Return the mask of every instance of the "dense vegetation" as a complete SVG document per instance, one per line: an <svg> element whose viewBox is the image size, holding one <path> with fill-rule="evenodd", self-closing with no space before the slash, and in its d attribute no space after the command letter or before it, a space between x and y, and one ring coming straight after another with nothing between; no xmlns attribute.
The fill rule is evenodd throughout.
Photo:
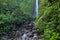
<svg viewBox="0 0 60 40"><path fill-rule="evenodd" d="M26 21L33 19L32 18L32 16L34 4L35 1L31 0L26 0L28 1L24 0L0 0L0 34L2 34L7 31L11 28L16 27L19 25L20 25Z"/></svg>
<svg viewBox="0 0 60 40"><path fill-rule="evenodd" d="M39 13L37 18L36 19L36 26L41 30L39 31L44 31L44 36L42 40L60 40L60 0L39 0Z"/></svg>

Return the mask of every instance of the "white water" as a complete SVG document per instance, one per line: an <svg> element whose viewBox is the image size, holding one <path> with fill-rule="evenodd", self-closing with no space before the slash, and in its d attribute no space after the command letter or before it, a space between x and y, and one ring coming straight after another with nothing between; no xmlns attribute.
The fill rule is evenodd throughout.
<svg viewBox="0 0 60 40"><path fill-rule="evenodd" d="M36 0L36 10L35 8L36 12L36 17L38 14L38 0Z"/></svg>
<svg viewBox="0 0 60 40"><path fill-rule="evenodd" d="M38 0L36 0L34 10L33 16L37 16L38 14Z"/></svg>
<svg viewBox="0 0 60 40"><path fill-rule="evenodd" d="M28 40L28 38L27 34L23 34L22 39L23 40Z"/></svg>

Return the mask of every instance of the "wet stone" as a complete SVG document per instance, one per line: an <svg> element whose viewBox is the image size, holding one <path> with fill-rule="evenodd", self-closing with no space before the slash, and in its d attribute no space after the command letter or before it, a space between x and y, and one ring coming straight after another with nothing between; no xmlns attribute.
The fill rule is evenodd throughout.
<svg viewBox="0 0 60 40"><path fill-rule="evenodd" d="M36 27L34 27L34 22L32 21L30 23L29 22L26 22L26 24L23 25L17 30L16 28L13 28L13 30L9 32L8 35L6 35L7 37L4 37L4 36L2 37L3 40L38 40L37 32L40 31ZM15 29L16 29L16 30ZM15 31L14 30L15 30Z"/></svg>

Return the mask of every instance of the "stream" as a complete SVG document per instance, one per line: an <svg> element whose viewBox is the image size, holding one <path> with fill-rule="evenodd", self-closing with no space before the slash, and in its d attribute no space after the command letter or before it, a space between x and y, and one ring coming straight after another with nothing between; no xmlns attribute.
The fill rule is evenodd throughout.
<svg viewBox="0 0 60 40"><path fill-rule="evenodd" d="M0 38L0 40L38 40L42 38L44 36L40 34L41 35L38 35L39 29L37 29L34 25L34 21L30 21L23 24L23 25L18 28L13 28L12 31L10 31Z"/></svg>

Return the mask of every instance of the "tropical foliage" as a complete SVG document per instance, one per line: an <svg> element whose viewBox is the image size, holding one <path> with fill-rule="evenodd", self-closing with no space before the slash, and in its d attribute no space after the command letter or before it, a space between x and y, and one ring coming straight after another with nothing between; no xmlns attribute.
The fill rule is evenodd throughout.
<svg viewBox="0 0 60 40"><path fill-rule="evenodd" d="M44 36L42 40L60 40L60 0L39 0L39 13L37 18L36 19L36 26L41 30L39 31L44 31Z"/></svg>
<svg viewBox="0 0 60 40"><path fill-rule="evenodd" d="M0 0L0 34L2 34L7 31L11 28L16 27L19 25L20 25L26 21L33 19L32 18L33 9L34 5L34 1L32 0L26 0L28 1L22 0Z"/></svg>

